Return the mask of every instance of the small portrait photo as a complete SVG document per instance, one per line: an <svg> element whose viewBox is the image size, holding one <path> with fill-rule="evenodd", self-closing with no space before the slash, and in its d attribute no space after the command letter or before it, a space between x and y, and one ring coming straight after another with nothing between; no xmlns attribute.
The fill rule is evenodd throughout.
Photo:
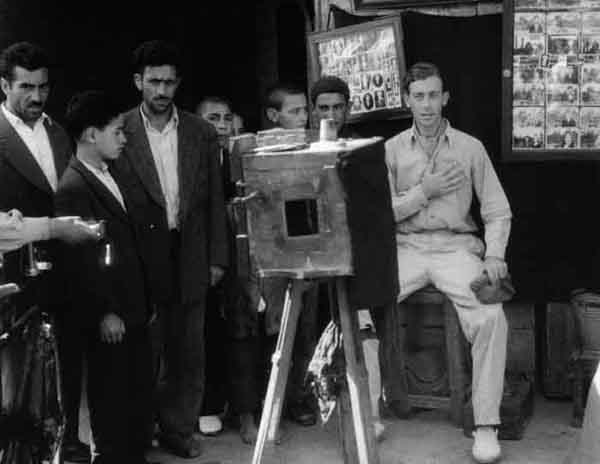
<svg viewBox="0 0 600 464"><path fill-rule="evenodd" d="M549 105L557 103L563 105L574 105L578 104L578 87L574 85L554 84L556 85L547 85L547 104Z"/></svg>
<svg viewBox="0 0 600 464"><path fill-rule="evenodd" d="M581 99L582 105L596 106L600 105L600 85L594 83L582 85L581 92Z"/></svg>
<svg viewBox="0 0 600 464"><path fill-rule="evenodd" d="M518 108L513 108L513 128L543 128L544 124L544 108L536 107L522 107Z"/></svg>
<svg viewBox="0 0 600 464"><path fill-rule="evenodd" d="M383 90L377 90L374 92L375 98L375 107L378 108L385 108L386 106L386 99L385 94Z"/></svg>
<svg viewBox="0 0 600 464"><path fill-rule="evenodd" d="M586 35L582 35L581 52L582 54L591 55L596 55L600 54L600 34Z"/></svg>
<svg viewBox="0 0 600 464"><path fill-rule="evenodd" d="M544 148L544 132L543 128L513 128L513 135L512 144L514 149L540 149Z"/></svg>
<svg viewBox="0 0 600 464"><path fill-rule="evenodd" d="M551 105L547 111L547 127L578 127L579 112L577 107Z"/></svg>
<svg viewBox="0 0 600 464"><path fill-rule="evenodd" d="M516 13L514 16L514 24L515 32L522 32L530 34L544 34L545 31L546 17L544 13L536 12L534 13Z"/></svg>
<svg viewBox="0 0 600 464"><path fill-rule="evenodd" d="M381 73L377 73L372 76L372 82L375 88L379 88L382 87L384 81Z"/></svg>
<svg viewBox="0 0 600 464"><path fill-rule="evenodd" d="M582 13L582 30L586 33L600 33L600 11L589 11Z"/></svg>
<svg viewBox="0 0 600 464"><path fill-rule="evenodd" d="M545 92L545 86L542 84L520 84L515 82L513 85L513 106L535 106L544 104Z"/></svg>
<svg viewBox="0 0 600 464"><path fill-rule="evenodd" d="M576 130L572 130L559 128L555 128L548 131L546 135L546 148L551 149L573 149L578 148L579 142L579 135Z"/></svg>
<svg viewBox="0 0 600 464"><path fill-rule="evenodd" d="M545 50L545 40L543 35L536 36L526 33L517 33L515 36L514 47L513 51L514 55L519 55L530 56L534 55L538 56L543 54Z"/></svg>
<svg viewBox="0 0 600 464"><path fill-rule="evenodd" d="M370 89L371 87L371 82L372 78L370 74L368 73L363 73L360 78L361 80L361 90L365 91Z"/></svg>
<svg viewBox="0 0 600 464"><path fill-rule="evenodd" d="M547 34L575 34L579 33L581 22L580 14L575 12L551 12L547 14Z"/></svg>
<svg viewBox="0 0 600 464"><path fill-rule="evenodd" d="M581 81L582 85L591 83L600 84L600 63L589 63L581 65Z"/></svg>
<svg viewBox="0 0 600 464"><path fill-rule="evenodd" d="M562 63L557 63L551 67L548 73L548 83L553 84L571 84L576 85L578 82L578 73L577 66L571 65L566 65Z"/></svg>
<svg viewBox="0 0 600 464"><path fill-rule="evenodd" d="M362 111L362 100L360 95L354 94L352 97L352 101L351 112L358 112Z"/></svg>
<svg viewBox="0 0 600 464"><path fill-rule="evenodd" d="M578 53L578 42L577 35L553 35L548 37L548 53L558 55L572 55Z"/></svg>
<svg viewBox="0 0 600 464"><path fill-rule="evenodd" d="M542 84L545 82L544 75L545 77L545 72L543 68L535 66L521 65L517 65L514 69L514 81L521 83L528 84Z"/></svg>
<svg viewBox="0 0 600 464"><path fill-rule="evenodd" d="M580 142L580 147L583 149L600 149L600 128L590 128L588 129L583 129L581 133Z"/></svg>
<svg viewBox="0 0 600 464"><path fill-rule="evenodd" d="M374 106L374 100L373 95L369 92L367 92L363 95L362 100L364 109L368 111L372 110Z"/></svg>
<svg viewBox="0 0 600 464"><path fill-rule="evenodd" d="M600 108L596 107L582 107L580 111L580 119L581 117L580 127L583 129L600 129Z"/></svg>

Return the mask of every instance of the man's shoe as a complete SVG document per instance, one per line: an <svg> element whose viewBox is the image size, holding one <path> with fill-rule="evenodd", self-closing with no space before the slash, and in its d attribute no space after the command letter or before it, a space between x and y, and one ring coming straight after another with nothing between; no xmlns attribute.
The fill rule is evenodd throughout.
<svg viewBox="0 0 600 464"><path fill-rule="evenodd" d="M258 431L254 421L254 417L252 413L245 413L240 415L240 436L243 443L248 444L254 444L256 440L258 435Z"/></svg>
<svg viewBox="0 0 600 464"><path fill-rule="evenodd" d="M308 405L306 401L299 401L297 402L290 402L288 409L288 414L291 420L303 426L310 426L315 425L317 421L317 417L315 411Z"/></svg>
<svg viewBox="0 0 600 464"><path fill-rule="evenodd" d="M203 453L201 441L198 436L194 435L185 436L175 433L161 433L159 440L161 446L179 457L188 458L194 458L199 456Z"/></svg>
<svg viewBox="0 0 600 464"><path fill-rule="evenodd" d="M63 460L75 463L89 463L91 460L91 454L90 447L86 444L78 440L76 441L71 441L63 443L61 450L61 455Z"/></svg>
<svg viewBox="0 0 600 464"><path fill-rule="evenodd" d="M496 462L501 457L501 450L497 436L497 430L493 427L486 426L482 427L478 427L473 433L474 441L472 452L474 459L481 464L488 464Z"/></svg>
<svg viewBox="0 0 600 464"><path fill-rule="evenodd" d="M215 415L209 416L201 416L198 423L199 425L199 430L201 434L210 436L214 436L218 434L223 431L223 425L221 419Z"/></svg>

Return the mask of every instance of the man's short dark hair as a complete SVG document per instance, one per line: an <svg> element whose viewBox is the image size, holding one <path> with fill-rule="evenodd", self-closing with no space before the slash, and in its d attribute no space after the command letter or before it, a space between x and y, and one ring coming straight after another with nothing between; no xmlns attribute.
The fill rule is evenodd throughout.
<svg viewBox="0 0 600 464"><path fill-rule="evenodd" d="M319 95L323 93L337 93L342 94L347 104L350 98L350 92L347 82L336 76L323 76L313 84L310 94L312 103L314 106Z"/></svg>
<svg viewBox="0 0 600 464"><path fill-rule="evenodd" d="M68 103L66 114L66 126L69 133L74 140L78 141L83 133L87 128L92 127L102 130L113 120L119 116L123 111L123 107L117 100L107 93L101 91L91 90L79 93L73 96Z"/></svg>
<svg viewBox="0 0 600 464"><path fill-rule="evenodd" d="M416 81L423 80L433 76L438 77L442 82L442 90L444 87L444 81L440 71L438 67L434 64L427 62L419 62L412 65L408 70L406 74L403 79L403 91L408 95L410 84Z"/></svg>
<svg viewBox="0 0 600 464"><path fill-rule="evenodd" d="M181 56L179 50L173 43L160 40L145 41L135 49L133 53L133 67L135 73L143 74L146 67L166 66L164 65L174 66L178 75L181 73Z"/></svg>
<svg viewBox="0 0 600 464"><path fill-rule="evenodd" d="M230 111L233 111L230 101L223 97L217 96L207 96L202 98L196 107L196 112L201 112L204 106L210 103L215 104L219 104L226 105Z"/></svg>
<svg viewBox="0 0 600 464"><path fill-rule="evenodd" d="M50 61L44 50L37 45L27 42L18 42L4 49L0 55L0 77L7 79L10 83L14 78L14 70L17 65L29 71L34 71L43 68L48 68L50 65Z"/></svg>
<svg viewBox="0 0 600 464"><path fill-rule="evenodd" d="M305 91L298 85L291 83L284 83L278 82L268 88L265 94L264 105L264 109L273 108L279 111L281 110L284 98L289 95L305 95Z"/></svg>

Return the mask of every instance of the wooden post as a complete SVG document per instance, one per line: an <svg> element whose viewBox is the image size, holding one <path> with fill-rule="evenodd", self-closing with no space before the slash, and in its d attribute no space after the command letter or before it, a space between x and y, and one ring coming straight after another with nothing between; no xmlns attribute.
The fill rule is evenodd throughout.
<svg viewBox="0 0 600 464"><path fill-rule="evenodd" d="M344 277L336 277L337 300L343 337L343 343L346 362L346 375L351 407L351 417L344 417L348 412L344 398L340 398L342 403L339 411L345 428L353 424L355 440L353 444L349 439L347 431L343 433L344 454L345 464L379 464L379 458L375 441L367 373L360 341L357 314L349 307L346 290L346 282ZM357 459L354 463L350 459ZM351 446L356 448L350 450Z"/></svg>

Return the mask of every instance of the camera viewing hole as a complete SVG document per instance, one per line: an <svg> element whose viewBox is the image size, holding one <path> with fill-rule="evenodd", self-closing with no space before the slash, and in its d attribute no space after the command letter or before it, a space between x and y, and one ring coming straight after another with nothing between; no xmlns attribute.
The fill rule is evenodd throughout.
<svg viewBox="0 0 600 464"><path fill-rule="evenodd" d="M285 220L286 220L288 236L293 237L319 234L317 203L315 199L298 199L284 202Z"/></svg>

